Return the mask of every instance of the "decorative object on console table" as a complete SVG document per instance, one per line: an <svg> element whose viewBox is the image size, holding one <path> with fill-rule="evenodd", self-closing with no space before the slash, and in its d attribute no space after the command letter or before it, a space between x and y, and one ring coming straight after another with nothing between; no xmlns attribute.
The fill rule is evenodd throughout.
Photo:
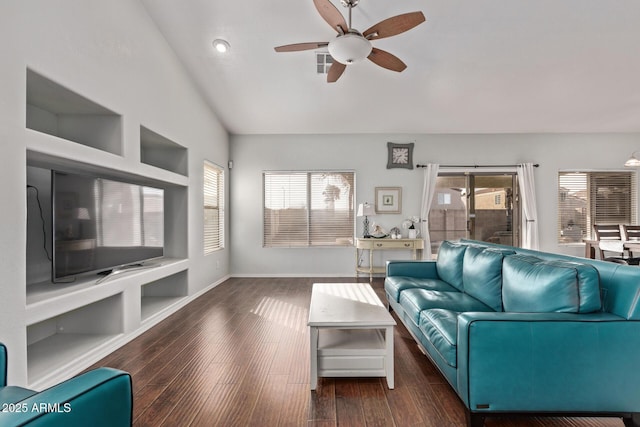
<svg viewBox="0 0 640 427"><path fill-rule="evenodd" d="M387 169L398 168L413 169L413 151L414 143L409 143L403 144L388 142L387 144L388 156Z"/></svg>
<svg viewBox="0 0 640 427"><path fill-rule="evenodd" d="M368 216L372 216L375 214L373 208L367 201L363 203L359 204L358 209L357 216L360 217L364 216L365 218L363 222L363 238L367 238L371 237L369 233L369 223Z"/></svg>
<svg viewBox="0 0 640 427"><path fill-rule="evenodd" d="M640 151L634 151L631 156L624 164L625 167L640 167Z"/></svg>
<svg viewBox="0 0 640 427"><path fill-rule="evenodd" d="M420 222L420 218L416 216L411 216L413 217L408 218L402 223L403 227L404 228L408 230L408 238L410 239L414 239L418 237L419 235L419 231L420 230L416 229L415 225Z"/></svg>
<svg viewBox="0 0 640 427"><path fill-rule="evenodd" d="M375 187L375 213L379 214L384 213L398 214L401 213L402 199L402 187Z"/></svg>

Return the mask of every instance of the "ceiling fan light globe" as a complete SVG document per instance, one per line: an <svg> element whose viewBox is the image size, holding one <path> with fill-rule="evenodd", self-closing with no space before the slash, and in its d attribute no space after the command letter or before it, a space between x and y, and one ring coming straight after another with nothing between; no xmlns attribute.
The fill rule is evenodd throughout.
<svg viewBox="0 0 640 427"><path fill-rule="evenodd" d="M335 61L348 65L362 60L368 57L372 50L372 46L369 40L358 34L349 33L337 37L329 42L328 51Z"/></svg>

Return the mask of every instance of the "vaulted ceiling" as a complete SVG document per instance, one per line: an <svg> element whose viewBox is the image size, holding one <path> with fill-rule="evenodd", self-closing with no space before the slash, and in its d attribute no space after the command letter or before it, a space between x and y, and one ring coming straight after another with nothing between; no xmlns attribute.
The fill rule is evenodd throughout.
<svg viewBox="0 0 640 427"><path fill-rule="evenodd" d="M427 22L403 34L373 42L374 46L389 51L404 61L408 67L403 73L390 72L367 61L349 66L339 81L328 85L325 74L317 74L315 50L277 54L273 47L290 43L328 41L337 34L320 16L311 0L180 0L140 0L230 134L339 133L639 132L640 128L640 4L639 0L362 0L353 10L353 27L363 31L380 20L406 12L423 11ZM225 38L232 47L226 55L218 55L212 46L213 39ZM346 17L347 11L338 0L330 0Z"/></svg>

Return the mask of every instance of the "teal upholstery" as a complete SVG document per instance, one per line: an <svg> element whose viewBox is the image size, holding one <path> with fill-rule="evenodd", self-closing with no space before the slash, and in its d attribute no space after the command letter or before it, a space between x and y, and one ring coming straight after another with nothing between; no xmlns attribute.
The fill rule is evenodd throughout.
<svg viewBox="0 0 640 427"><path fill-rule="evenodd" d="M40 392L19 387L6 385L7 357L6 347L0 343L0 362L4 362L1 367L4 374L0 394L0 405L10 410L0 411L0 426L7 427L21 426L38 427L58 426L71 427L89 426L94 427L108 427L131 426L133 403L131 377L127 372L109 368L100 368L90 371Z"/></svg>
<svg viewBox="0 0 640 427"><path fill-rule="evenodd" d="M457 289L442 280L438 279L419 278L403 276L392 276L385 283L387 293L397 301L399 300L401 291L408 289L425 289L437 291L455 291Z"/></svg>
<svg viewBox="0 0 640 427"><path fill-rule="evenodd" d="M505 258L504 265L503 303L505 311L518 312L555 312L586 313L601 310L600 296L599 277L596 269L592 266L564 261L544 261L527 256L516 255Z"/></svg>
<svg viewBox="0 0 640 427"><path fill-rule="evenodd" d="M401 292L400 298L399 302L413 321L418 325L421 311L436 308L461 311L493 311L487 306L480 301L462 292L444 292L413 288L415 289L407 289Z"/></svg>
<svg viewBox="0 0 640 427"><path fill-rule="evenodd" d="M438 257L436 263L437 273L440 278L461 291L463 290L463 264L464 254L468 246L466 245L455 244L447 241L444 241L441 246L438 253L443 255Z"/></svg>
<svg viewBox="0 0 640 427"><path fill-rule="evenodd" d="M476 247L470 247L465 251L463 265L463 272L464 292L479 300L496 311L502 311L502 266L504 257L515 253L515 251Z"/></svg>
<svg viewBox="0 0 640 427"><path fill-rule="evenodd" d="M448 310L440 309L429 309L421 312L420 317L419 327L426 337L434 346L444 361L451 367L457 367L457 318L460 313Z"/></svg>
<svg viewBox="0 0 640 427"><path fill-rule="evenodd" d="M437 261L388 261L385 289L390 307L457 393L467 409L467 426L481 426L485 417L503 414L554 414L611 416L624 418L625 426L640 427L640 370L635 355L640 354L640 269L636 267L473 241L462 240L454 243L444 242ZM443 283L456 289L439 290Z"/></svg>

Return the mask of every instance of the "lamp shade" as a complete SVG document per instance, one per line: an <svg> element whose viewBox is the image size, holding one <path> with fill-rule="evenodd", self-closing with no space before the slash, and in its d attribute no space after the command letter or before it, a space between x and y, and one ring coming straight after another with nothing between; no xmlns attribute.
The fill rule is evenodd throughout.
<svg viewBox="0 0 640 427"><path fill-rule="evenodd" d="M638 151L634 151L636 152L633 152L630 158L625 162L624 166L627 167L640 167L640 152Z"/></svg>
<svg viewBox="0 0 640 427"><path fill-rule="evenodd" d="M75 218L79 220L89 220L91 219L88 208L84 207L80 207L75 209L74 214Z"/></svg>
<svg viewBox="0 0 640 427"><path fill-rule="evenodd" d="M367 216L373 216L375 213L373 207L367 202L359 204L357 214L358 217Z"/></svg>

